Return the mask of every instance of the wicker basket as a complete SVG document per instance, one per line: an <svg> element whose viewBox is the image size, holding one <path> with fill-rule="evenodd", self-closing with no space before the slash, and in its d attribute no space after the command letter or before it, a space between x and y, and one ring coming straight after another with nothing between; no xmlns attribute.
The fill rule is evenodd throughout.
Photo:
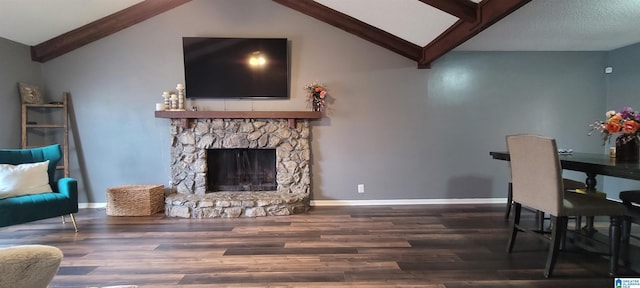
<svg viewBox="0 0 640 288"><path fill-rule="evenodd" d="M106 214L112 216L143 216L152 215L163 210L164 206L164 185L121 185L123 186L112 187L107 190L107 201Z"/></svg>

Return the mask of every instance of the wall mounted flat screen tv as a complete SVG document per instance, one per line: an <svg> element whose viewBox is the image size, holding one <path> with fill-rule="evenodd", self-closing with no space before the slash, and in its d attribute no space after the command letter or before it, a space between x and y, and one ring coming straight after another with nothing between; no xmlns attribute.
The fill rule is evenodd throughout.
<svg viewBox="0 0 640 288"><path fill-rule="evenodd" d="M183 47L185 74L186 98L206 98L221 99L244 98L259 98L268 99L289 97L289 83L288 42L286 38L222 38L200 37L183 37Z"/></svg>

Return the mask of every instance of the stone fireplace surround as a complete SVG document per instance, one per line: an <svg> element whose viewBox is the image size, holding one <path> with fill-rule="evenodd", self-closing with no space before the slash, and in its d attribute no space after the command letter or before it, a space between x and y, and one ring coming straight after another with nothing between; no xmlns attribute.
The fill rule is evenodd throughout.
<svg viewBox="0 0 640 288"><path fill-rule="evenodd" d="M309 209L310 197L310 161L311 155L309 139L310 129L308 119L294 120L288 117L263 119L253 118L211 118L181 119L175 115L166 114L176 112L163 111L161 116L156 111L156 117L171 118L171 189L173 193L165 198L165 214L170 217L199 218L280 216L302 213ZM276 173L277 191L234 192L228 191L207 193L206 175L207 171L207 149L231 149L235 148L276 149Z"/></svg>

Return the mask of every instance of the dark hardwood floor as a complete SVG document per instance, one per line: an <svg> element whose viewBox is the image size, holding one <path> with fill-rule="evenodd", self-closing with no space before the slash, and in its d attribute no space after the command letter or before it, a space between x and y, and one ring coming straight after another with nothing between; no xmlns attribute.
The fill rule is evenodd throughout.
<svg viewBox="0 0 640 288"><path fill-rule="evenodd" d="M107 217L104 209L82 209L77 215L80 232L74 233L70 222L63 224L55 218L0 229L0 247L25 244L44 244L59 247L65 254L60 270L49 287L84 287L132 284L142 287L441 287L613 287L613 278L608 276L608 259L593 254L570 252L560 253L553 279L542 278L548 245L529 235L520 233L512 255L505 252L509 223L503 219L504 205L422 205L418 206L395 206L315 207L309 212L301 215L244 219L196 219L166 218L163 214L141 217ZM524 221L533 221L533 214L524 212ZM626 271L630 277L639 277L634 272Z"/></svg>

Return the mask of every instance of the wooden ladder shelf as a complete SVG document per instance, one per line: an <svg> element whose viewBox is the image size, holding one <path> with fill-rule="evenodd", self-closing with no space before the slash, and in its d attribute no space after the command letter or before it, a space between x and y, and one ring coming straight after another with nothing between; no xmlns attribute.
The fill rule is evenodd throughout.
<svg viewBox="0 0 640 288"><path fill-rule="evenodd" d="M21 119L21 148L25 148L40 147L55 144L61 144L63 152L63 161L62 165L58 165L57 169L64 171L64 177L69 177L69 120L69 112L68 107L69 93L65 92L61 103L38 104L22 103L21 111L22 115ZM55 131L48 130L62 130L62 136L55 139L56 140L47 139L49 134L56 134ZM40 134L42 139L38 139L37 143L35 143L35 133ZM52 120L59 114L61 114L59 120ZM38 116L38 118L32 118Z"/></svg>

